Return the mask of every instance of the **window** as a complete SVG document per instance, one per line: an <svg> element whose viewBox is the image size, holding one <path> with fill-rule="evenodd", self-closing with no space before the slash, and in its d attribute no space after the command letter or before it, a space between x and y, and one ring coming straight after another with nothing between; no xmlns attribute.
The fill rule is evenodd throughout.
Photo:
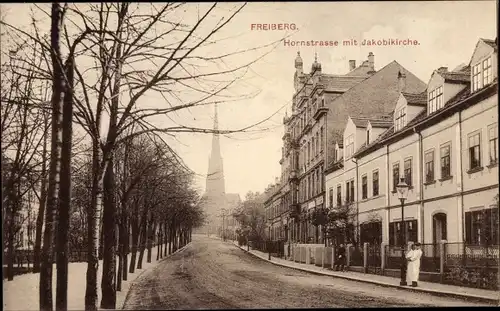
<svg viewBox="0 0 500 311"><path fill-rule="evenodd" d="M410 159L406 159L404 162L404 176L406 184L410 187L412 186L412 160Z"/></svg>
<svg viewBox="0 0 500 311"><path fill-rule="evenodd" d="M347 203L351 203L354 202L355 198L354 197L354 180L353 180L346 182L346 201Z"/></svg>
<svg viewBox="0 0 500 311"><path fill-rule="evenodd" d="M334 192L333 188L330 188L329 191L329 203L330 207L333 207L333 192Z"/></svg>
<svg viewBox="0 0 500 311"><path fill-rule="evenodd" d="M475 211L465 212L465 227L466 243L473 245L498 245L499 241L498 242L499 219L498 208L491 208Z"/></svg>
<svg viewBox="0 0 500 311"><path fill-rule="evenodd" d="M389 245L396 245L398 246L402 244L401 235L402 231L401 230L401 221L397 221L389 223ZM417 242L418 238L418 226L417 220L405 220L404 225L406 242Z"/></svg>
<svg viewBox="0 0 500 311"><path fill-rule="evenodd" d="M311 158L311 144L309 141L307 145L308 146L307 153L307 162L309 162Z"/></svg>
<svg viewBox="0 0 500 311"><path fill-rule="evenodd" d="M354 193L355 188L354 190L354 180L351 180L350 185L350 192L351 202L354 202L355 198Z"/></svg>
<svg viewBox="0 0 500 311"><path fill-rule="evenodd" d="M451 176L451 172L450 155L451 146L450 145L446 145L441 147L440 151L441 169L441 178L443 179L447 178Z"/></svg>
<svg viewBox="0 0 500 311"><path fill-rule="evenodd" d="M491 83L492 81L492 70L491 57L490 57L482 61L483 77L483 86L485 86Z"/></svg>
<svg viewBox="0 0 500 311"><path fill-rule="evenodd" d="M480 142L480 132L475 133L469 136L469 169L471 170L476 169L481 167L481 161Z"/></svg>
<svg viewBox="0 0 500 311"><path fill-rule="evenodd" d="M324 129L322 126L320 129L320 141L321 145L320 146L320 150L323 151L324 147Z"/></svg>
<svg viewBox="0 0 500 311"><path fill-rule="evenodd" d="M395 126L395 131L397 131L403 128L406 124L406 107L403 107L396 112L395 117L395 123L394 128Z"/></svg>
<svg viewBox="0 0 500 311"><path fill-rule="evenodd" d="M314 158L316 152L315 143L315 138L313 135L312 140L312 146L311 144L312 148L312 158Z"/></svg>
<svg viewBox="0 0 500 311"><path fill-rule="evenodd" d="M366 136L366 144L368 145L370 141L370 131L371 130L367 129Z"/></svg>
<svg viewBox="0 0 500 311"><path fill-rule="evenodd" d="M319 153L320 147L319 149L320 145L319 147L320 142L319 139L319 134L320 133L316 132L316 155L320 154Z"/></svg>
<svg viewBox="0 0 500 311"><path fill-rule="evenodd" d="M434 180L434 150L430 151L425 154L425 182L428 183L433 182Z"/></svg>
<svg viewBox="0 0 500 311"><path fill-rule="evenodd" d="M337 206L341 206L342 204L341 189L341 185L338 185L337 188Z"/></svg>
<svg viewBox="0 0 500 311"><path fill-rule="evenodd" d="M498 131L497 124L493 125L488 128L489 138L489 146L490 164L494 164L498 162Z"/></svg>
<svg viewBox="0 0 500 311"><path fill-rule="evenodd" d="M393 192L396 192L397 186L399 182L400 171L399 170L399 163L395 163L394 165L393 163Z"/></svg>
<svg viewBox="0 0 500 311"><path fill-rule="evenodd" d="M318 195L322 190L322 188L320 182L320 174L319 170L316 170L316 182L317 188L316 186L317 192Z"/></svg>
<svg viewBox="0 0 500 311"><path fill-rule="evenodd" d="M374 171L373 174L372 184L373 190L373 196L375 196L379 195L379 173L378 171Z"/></svg>
<svg viewBox="0 0 500 311"><path fill-rule="evenodd" d="M363 176L362 177L362 199L366 199L368 197L368 193L367 176L365 175Z"/></svg>
<svg viewBox="0 0 500 311"><path fill-rule="evenodd" d="M346 139L345 144L346 148L345 149L345 159L347 159L351 157L353 155L354 151L354 135L351 135Z"/></svg>
<svg viewBox="0 0 500 311"><path fill-rule="evenodd" d="M443 97L443 86L438 87L429 93L429 114L430 114L436 111L444 106Z"/></svg>
<svg viewBox="0 0 500 311"><path fill-rule="evenodd" d="M481 79L481 64L478 64L472 67L472 90L473 92L479 89L481 87L480 83L481 83L480 77Z"/></svg>

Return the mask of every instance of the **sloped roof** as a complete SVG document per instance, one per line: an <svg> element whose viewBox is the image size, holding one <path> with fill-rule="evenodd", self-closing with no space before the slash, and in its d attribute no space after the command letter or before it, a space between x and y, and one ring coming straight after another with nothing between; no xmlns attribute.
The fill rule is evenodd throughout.
<svg viewBox="0 0 500 311"><path fill-rule="evenodd" d="M462 71L455 72L449 71L437 71L437 73L441 75L445 80L445 82L450 83L461 83L465 84L470 82L470 72Z"/></svg>
<svg viewBox="0 0 500 311"><path fill-rule="evenodd" d="M496 38L495 40L480 38L480 40L481 40L485 43L494 48L495 50L496 51L498 47L496 42Z"/></svg>
<svg viewBox="0 0 500 311"><path fill-rule="evenodd" d="M340 75L324 74L320 76L320 82L324 84L326 91L331 91L344 92L366 79L369 75L362 75L350 76Z"/></svg>
<svg viewBox="0 0 500 311"><path fill-rule="evenodd" d="M364 145L353 155L356 156L362 153L366 150L372 148L389 138L395 134L394 130L394 126L392 126L384 132L378 138L368 145ZM418 113L416 117L411 120L404 128L410 128L419 123L429 118L435 114L441 112L441 110L437 110L437 111L429 115L427 113L427 107L426 105L422 111ZM445 107L455 105L460 103L470 95L470 86L467 86L448 101L445 105Z"/></svg>
<svg viewBox="0 0 500 311"><path fill-rule="evenodd" d="M365 128L367 127L368 123L369 120L367 118L357 117L351 117L351 119L355 125L356 127Z"/></svg>
<svg viewBox="0 0 500 311"><path fill-rule="evenodd" d="M393 124L392 120L388 119L378 119L374 120L369 120L370 123L373 128L388 128Z"/></svg>
<svg viewBox="0 0 500 311"><path fill-rule="evenodd" d="M426 84L413 74L402 66L397 61L393 61L360 83L356 85L333 100L331 107L340 106L345 107L346 115L386 115L392 112L400 95L399 89L398 72L404 72L406 76L406 92L411 93L422 93L426 88Z"/></svg>
<svg viewBox="0 0 500 311"><path fill-rule="evenodd" d="M386 128L391 126L392 122L389 118L385 117L369 117L360 116L356 117L351 117L351 119L355 125L357 127L362 128L366 128L368 125L368 123L371 123L372 127L379 128Z"/></svg>
<svg viewBox="0 0 500 311"><path fill-rule="evenodd" d="M427 104L427 95L426 91L423 92L418 94L414 94L403 92L402 94L405 98L407 102L408 105L422 106L426 106Z"/></svg>
<svg viewBox="0 0 500 311"><path fill-rule="evenodd" d="M368 65L368 61L364 60L361 65L357 67L353 70L346 74L346 76L356 76L369 75L369 73L373 73Z"/></svg>

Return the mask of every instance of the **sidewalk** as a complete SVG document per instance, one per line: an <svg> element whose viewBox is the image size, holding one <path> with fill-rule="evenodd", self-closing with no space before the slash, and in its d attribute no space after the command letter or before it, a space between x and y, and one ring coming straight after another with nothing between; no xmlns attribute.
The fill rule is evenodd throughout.
<svg viewBox="0 0 500 311"><path fill-rule="evenodd" d="M4 280L3 285L4 289L3 293L3 310L39 310L39 273L28 273L22 275L16 276L13 281L8 281ZM87 262L80 262L78 263L70 263L68 273L69 277L68 288L68 310L84 310L85 306L86 275L87 267ZM117 292L116 309L122 309L128 293L131 287L134 286L136 279L143 273L149 270L170 255L156 261L158 246L152 248L152 259L150 263L147 262L147 250L144 255L142 269L135 269L134 273L128 273L128 281L122 281L122 290ZM100 287L101 283L102 269L102 260L100 260L98 270L98 281L97 285L98 301L98 309L99 309L102 292ZM53 298L55 301L56 295L56 277L57 271L55 263L53 269ZM131 254L128 254L128 262L130 265ZM181 251L185 246L177 251ZM137 258L140 255L138 251Z"/></svg>
<svg viewBox="0 0 500 311"><path fill-rule="evenodd" d="M411 291L428 293L433 295L454 297L462 299L473 300L496 305L500 302L500 292L496 291L455 286L437 283L419 281L419 287L414 288L410 287L404 287L399 285L399 280L392 277L348 271L349 272L339 272L316 266L312 264L308 265L274 257L272 255L270 263L315 274L335 277L389 287L404 289ZM268 261L268 254L257 250L250 250L249 253L261 259ZM247 248L238 246L236 243L231 243L247 252Z"/></svg>

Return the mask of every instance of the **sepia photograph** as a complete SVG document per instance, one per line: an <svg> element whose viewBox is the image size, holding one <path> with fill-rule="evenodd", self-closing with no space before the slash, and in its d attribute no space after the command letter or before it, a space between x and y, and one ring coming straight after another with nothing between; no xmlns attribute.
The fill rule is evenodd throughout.
<svg viewBox="0 0 500 311"><path fill-rule="evenodd" d="M345 308L500 306L500 222L498 120L498 1L369 1L148 2L0 3L1 172L3 247L3 310L10 311Z"/></svg>

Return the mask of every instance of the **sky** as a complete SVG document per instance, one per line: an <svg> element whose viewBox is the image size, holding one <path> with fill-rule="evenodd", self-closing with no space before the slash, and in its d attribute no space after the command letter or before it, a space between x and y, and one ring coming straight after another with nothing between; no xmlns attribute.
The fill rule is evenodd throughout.
<svg viewBox="0 0 500 311"><path fill-rule="evenodd" d="M221 136L221 150L223 158L227 193L239 193L242 199L248 191L261 192L281 174L280 162L283 130L282 120L286 112L290 113L293 90L294 61L299 50L304 63L304 71L309 72L316 53L324 73L341 74L348 72L348 60L356 60L357 65L366 60L369 52L375 54L375 68L379 69L395 60L427 84L433 70L443 66L452 69L463 63L467 64L479 38L496 39L496 1L435 1L429 2L399 1L395 2L253 2L248 4L229 24L213 37L214 44L200 51L203 55L217 55L229 51L257 49L228 59L231 67L259 60L247 67L239 80L228 92L239 98L251 94L250 98L218 104L219 128L231 130L241 128L269 118L250 133L229 134ZM200 191L204 190L211 144L211 134L179 134L164 137L196 174L196 182ZM273 48L260 48L285 37L290 40L314 40L333 41L373 39L410 39L419 41L418 46L356 46L292 47L279 43ZM180 124L206 128L212 127L214 106L208 105L199 108L154 118L155 125ZM30 16L25 4L9 4L7 21L21 25L30 24ZM295 30L252 30L252 24L295 24ZM190 20L206 10L208 3L188 5L183 21ZM213 22L226 15L243 3L222 3L213 16ZM162 105L162 97L152 94L145 97L143 104Z"/></svg>

